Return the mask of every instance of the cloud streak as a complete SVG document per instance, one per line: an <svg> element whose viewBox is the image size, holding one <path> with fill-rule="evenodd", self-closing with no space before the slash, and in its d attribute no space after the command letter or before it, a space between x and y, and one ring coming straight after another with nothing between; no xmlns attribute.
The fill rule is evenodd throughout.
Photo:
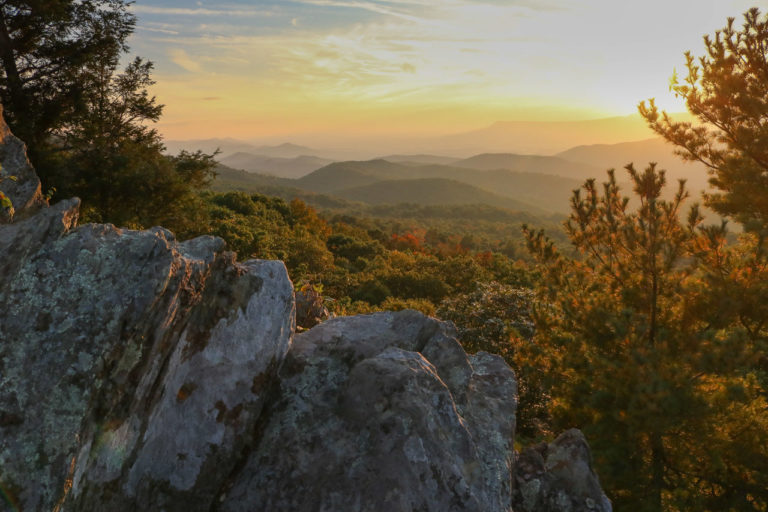
<svg viewBox="0 0 768 512"><path fill-rule="evenodd" d="M188 8L166 7L134 4L129 7L135 14L169 15L178 16L208 17L213 16L244 17L268 17L273 15L272 11L268 11L261 9L232 9L222 8L214 9L198 7L199 8Z"/></svg>
<svg viewBox="0 0 768 512"><path fill-rule="evenodd" d="M342 0L293 0L293 1L307 5L326 7L351 8L364 10L379 14L395 17L411 21L417 21L421 19L416 16L387 7L383 4L372 2L360 1L350 0L352 1ZM416 5L424 5L422 4L413 4Z"/></svg>
<svg viewBox="0 0 768 512"><path fill-rule="evenodd" d="M160 28L156 28L145 26L140 26L139 25L138 30L148 31L149 32L160 33L170 35L179 35L179 32L174 30Z"/></svg>

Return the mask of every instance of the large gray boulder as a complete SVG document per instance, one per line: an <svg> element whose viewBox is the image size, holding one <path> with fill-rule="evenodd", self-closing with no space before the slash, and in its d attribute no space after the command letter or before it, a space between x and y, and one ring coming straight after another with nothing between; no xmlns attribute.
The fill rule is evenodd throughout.
<svg viewBox="0 0 768 512"><path fill-rule="evenodd" d="M271 406L258 443L223 502L222 511L272 510L363 511L457 510L500 511L509 509L516 399L515 375L499 357L484 354L468 357L457 342L451 326L412 311L333 319L296 337L281 371L280 395Z"/></svg>
<svg viewBox="0 0 768 512"><path fill-rule="evenodd" d="M501 358L484 353L468 356L456 340L453 326L411 311L332 319L296 336L294 293L284 265L276 260L238 263L220 239L207 236L180 243L163 227L142 231L121 230L111 225L77 225L79 201L74 198L49 207L40 199L38 186L13 192L20 210L14 222L0 224L0 511L252 511L256 510L349 511L473 511L548 510L611 510L590 467L587 443L578 431L516 455L513 448L517 387L514 375ZM26 154L0 121L0 154Z"/></svg>
<svg viewBox="0 0 768 512"><path fill-rule="evenodd" d="M106 225L87 225L74 229L78 201L66 201L19 222L0 226L0 240L14 250L0 253L0 471L0 481L10 501L23 510L51 510L60 503L62 510L116 510L209 509L221 485L236 465L242 448L252 441L257 420L278 367L290 345L293 328L293 290L282 262L251 261L238 265L219 239L204 237L179 244L164 228L133 232Z"/></svg>

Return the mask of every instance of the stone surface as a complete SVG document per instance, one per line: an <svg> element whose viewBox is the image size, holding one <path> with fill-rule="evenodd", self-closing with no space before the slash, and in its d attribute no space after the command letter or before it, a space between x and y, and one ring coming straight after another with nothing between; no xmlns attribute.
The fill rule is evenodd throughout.
<svg viewBox="0 0 768 512"><path fill-rule="evenodd" d="M513 373L498 356L483 354L468 358L456 340L451 326L412 311L332 319L296 337L281 372L280 395L270 407L261 438L221 504L224 511L271 510L365 511L456 510L496 511L509 510L516 386Z"/></svg>
<svg viewBox="0 0 768 512"><path fill-rule="evenodd" d="M22 510L50 510L60 503L64 510L157 510L186 504L207 510L243 446L250 441L271 380L290 343L293 330L293 290L282 262L251 261L238 265L219 239L206 237L177 244L171 233L161 228L145 231L120 230L108 225L86 225L75 229L77 200L45 208L31 218L0 227L0 240L12 249L0 256L0 483Z"/></svg>
<svg viewBox="0 0 768 512"><path fill-rule="evenodd" d="M26 147L22 141L13 135L2 117L2 105L0 106L0 191L10 198L16 211L15 217L24 217L43 205L45 202L42 197L40 180L34 171L27 157ZM8 221L8 215L0 215L0 222Z"/></svg>
<svg viewBox="0 0 768 512"><path fill-rule="evenodd" d="M611 503L601 490L598 478L592 469L591 456L587 442L580 430L572 429L562 434L550 444L544 443L525 449L519 454L515 467L514 507L517 512L609 512L613 509Z"/></svg>
<svg viewBox="0 0 768 512"><path fill-rule="evenodd" d="M547 447L524 451L516 468L513 446L517 389L514 375L501 358L483 353L467 356L456 340L453 326L411 311L332 319L295 337L293 290L282 262L251 261L238 265L219 239L204 237L178 244L167 230L129 231L102 224L76 227L77 199L44 208L27 220L0 226L0 241L12 249L0 255L0 484L15 507L25 510L208 510L237 511L262 510L450 510L509 511L513 500L521 510L611 510L589 465L589 450L580 434L570 432ZM531 460L539 464L533 484L526 472Z"/></svg>

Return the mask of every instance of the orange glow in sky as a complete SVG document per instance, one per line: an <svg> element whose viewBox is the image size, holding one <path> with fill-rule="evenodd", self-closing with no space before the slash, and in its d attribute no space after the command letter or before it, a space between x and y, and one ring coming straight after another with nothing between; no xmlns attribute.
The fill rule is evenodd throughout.
<svg viewBox="0 0 768 512"><path fill-rule="evenodd" d="M252 138L298 134L438 135L478 129L497 121L587 119L632 114L640 100L655 97L661 106L676 112L684 109L668 92L668 80L675 68L682 69L685 49L701 54L701 37L724 26L729 15L738 18L755 1L727 0L325 0L219 1L139 0L133 7L139 23L130 43L132 53L155 61L156 96L166 107L158 128L169 139L220 137Z"/></svg>

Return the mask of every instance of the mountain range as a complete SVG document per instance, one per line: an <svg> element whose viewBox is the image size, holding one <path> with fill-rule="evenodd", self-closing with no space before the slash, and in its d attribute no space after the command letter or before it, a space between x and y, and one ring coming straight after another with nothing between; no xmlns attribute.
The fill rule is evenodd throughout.
<svg viewBox="0 0 768 512"><path fill-rule="evenodd" d="M316 149L287 142L276 145L258 145L232 138L213 138L209 139L181 140L165 140L166 152L170 154L175 154L182 150L191 151L201 150L206 153L212 153L218 150L220 158L225 158L237 153L248 153L262 157L281 158L294 158L306 155L315 155L320 152Z"/></svg>
<svg viewBox="0 0 768 512"><path fill-rule="evenodd" d="M297 179L280 178L233 169L223 165L218 168L217 188L262 192L282 187L283 195L290 195L289 190L330 196L370 204L393 203L446 204L484 204L538 214L565 213L568 209L568 198L581 181L563 175L576 174L573 168L586 173L584 164L569 165L567 161L550 157L542 157L546 163L545 169L558 168L562 170L561 175L514 171L506 169L484 170L463 167L407 162L396 163L385 160L334 162Z"/></svg>
<svg viewBox="0 0 768 512"><path fill-rule="evenodd" d="M493 193L466 183L444 178L422 178L420 179L386 180L366 185L334 191L333 195L349 200L371 204L397 204L402 203L426 205L452 205L483 204L515 211L523 211L536 215L547 215L551 212L528 203Z"/></svg>
<svg viewBox="0 0 768 512"><path fill-rule="evenodd" d="M471 153L494 152L508 152L547 155L555 154L575 146L598 143L603 144L614 144L645 139L652 135L645 120L638 114L589 120L565 121L500 121L481 129L441 137L435 140L428 146L422 146L432 151L450 150ZM670 114L676 121L691 121L691 116L684 113Z"/></svg>
<svg viewBox="0 0 768 512"><path fill-rule="evenodd" d="M483 204L540 215L564 214L569 211L572 192L588 178L605 179L607 169L616 168L618 181L627 189L627 175L620 169L632 161L639 170L652 161L667 170L670 195L675 188L674 181L685 178L693 197L697 198L707 186L707 172L702 165L683 162L661 138L653 138L630 142L576 146L552 156L506 153L482 153L466 158L427 153L393 154L370 160L335 161L315 155L277 156L241 151L222 158L218 177L214 186L217 190L241 190L276 194L285 197L301 197L317 205L321 203L329 207L340 207L349 202L372 204L412 203L427 205ZM255 147L254 151L286 155L312 150L307 147L290 144Z"/></svg>

